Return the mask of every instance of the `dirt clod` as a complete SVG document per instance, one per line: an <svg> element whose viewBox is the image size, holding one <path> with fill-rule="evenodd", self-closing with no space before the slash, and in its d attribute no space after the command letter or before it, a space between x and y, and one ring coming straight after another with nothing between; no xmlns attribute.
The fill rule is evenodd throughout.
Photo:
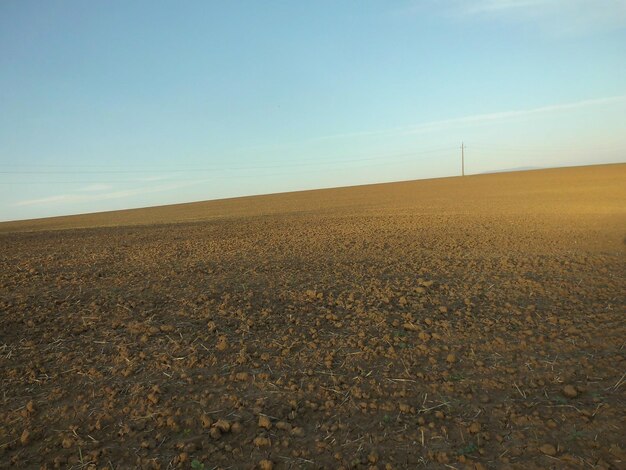
<svg viewBox="0 0 626 470"><path fill-rule="evenodd" d="M267 416L261 415L258 420L258 426L262 428L269 429L270 429L272 425L271 421Z"/></svg>
<svg viewBox="0 0 626 470"><path fill-rule="evenodd" d="M269 460L265 459L264 459L259 462L258 466L260 470L273 470L274 466L273 462Z"/></svg>
<svg viewBox="0 0 626 470"><path fill-rule="evenodd" d="M258 447L271 446L271 440L265 437L256 437L253 442L254 445Z"/></svg>
<svg viewBox="0 0 626 470"><path fill-rule="evenodd" d="M568 398L575 398L578 396L578 392L574 386L570 385L567 385L563 387L562 391L563 395L567 397Z"/></svg>
<svg viewBox="0 0 626 470"><path fill-rule="evenodd" d="M468 431L473 434L476 434L480 432L481 430L481 424L477 422L473 422L468 428Z"/></svg>
<svg viewBox="0 0 626 470"><path fill-rule="evenodd" d="M549 456L554 456L558 453L557 452L556 448L551 444L544 444L538 448L543 453Z"/></svg>

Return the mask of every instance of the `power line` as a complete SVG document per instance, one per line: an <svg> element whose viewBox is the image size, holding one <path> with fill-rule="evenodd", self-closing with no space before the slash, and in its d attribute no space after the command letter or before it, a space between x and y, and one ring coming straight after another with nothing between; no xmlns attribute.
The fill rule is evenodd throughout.
<svg viewBox="0 0 626 470"><path fill-rule="evenodd" d="M0 174L22 174L26 175L43 174L48 175L57 174L61 175L76 174L115 174L178 173L232 171L252 170L314 166L332 165L386 159L391 159L405 157L410 157L446 151L450 151L452 149L447 147L445 148L432 149L418 152L409 152L361 158L320 161L314 161L290 163L271 165L245 166L218 167L206 168L179 168L165 169L133 169L115 170L81 171L71 170L67 171L55 170L38 171L32 170L0 170Z"/></svg>
<svg viewBox="0 0 626 470"><path fill-rule="evenodd" d="M534 152L542 152L565 151L580 150L580 146L566 145L558 146L547 146L543 147L539 146L510 146L506 145L504 146L480 143L472 144L473 148L498 151L508 151L529 153ZM593 151L617 151L622 150L622 147L606 146L599 147L597 146L593 146Z"/></svg>
<svg viewBox="0 0 626 470"><path fill-rule="evenodd" d="M96 172L107 171L108 168L129 168L123 171L147 171L144 166L133 165L95 164L78 164L78 165L66 164L10 163L6 164L0 163L0 166L7 168L29 168L36 167L41 168L64 169L92 169L103 168L106 170L93 170ZM292 166L324 164L346 161L357 161L374 159L391 158L401 156L417 155L447 150L452 149L449 147L425 149L424 150L364 157L365 156L352 156L347 159L327 158L316 158L300 159ZM150 171L157 169L156 171L169 171L173 169L184 171L196 171L198 167L179 165L174 165L150 164ZM216 166L209 168L199 168L208 170L223 169L258 168L258 166L250 167L244 164L239 166L224 167ZM283 160L271 160L267 162L273 164L269 167L291 165ZM20 172L25 170L14 170ZM264 165L263 167L268 167L268 165Z"/></svg>
<svg viewBox="0 0 626 470"><path fill-rule="evenodd" d="M218 180L229 179L257 178L260 176L255 173L247 173L249 174L229 175L221 175L210 178L180 178L152 180L128 180L106 181L95 180L83 181L38 181L0 182L0 185L15 185L40 184L106 184L129 183L155 183L167 185L183 183L195 184L213 182ZM280 172L276 173L263 174L263 177L290 176L295 174L292 172ZM388 165L391 163L387 162L375 162L359 166L359 168ZM402 163L412 158L402 158L404 159L394 161L393 163ZM347 166L337 170L350 170L351 168Z"/></svg>

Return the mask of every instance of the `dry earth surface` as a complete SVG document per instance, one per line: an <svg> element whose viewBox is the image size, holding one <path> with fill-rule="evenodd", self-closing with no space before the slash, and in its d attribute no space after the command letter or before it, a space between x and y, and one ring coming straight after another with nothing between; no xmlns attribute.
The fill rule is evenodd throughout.
<svg viewBox="0 0 626 470"><path fill-rule="evenodd" d="M286 468L512 468L626 468L626 345L625 308L626 164L618 164L418 181L245 198L136 210L0 224L0 468L147 469Z"/></svg>

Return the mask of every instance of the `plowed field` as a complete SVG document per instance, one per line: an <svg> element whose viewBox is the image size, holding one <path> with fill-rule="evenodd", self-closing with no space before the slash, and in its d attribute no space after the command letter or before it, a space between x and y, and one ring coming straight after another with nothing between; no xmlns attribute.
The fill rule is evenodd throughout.
<svg viewBox="0 0 626 470"><path fill-rule="evenodd" d="M471 468L571 468L626 469L626 164L619 164L428 180L264 196L89 215L0 224L0 468L149 469L277 468Z"/></svg>

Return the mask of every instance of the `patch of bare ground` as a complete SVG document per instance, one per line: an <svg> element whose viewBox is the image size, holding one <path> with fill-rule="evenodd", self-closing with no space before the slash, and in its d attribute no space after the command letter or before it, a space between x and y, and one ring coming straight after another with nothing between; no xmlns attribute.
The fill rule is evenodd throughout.
<svg viewBox="0 0 626 470"><path fill-rule="evenodd" d="M0 225L0 304L0 468L149 469L286 468L579 468L618 469L626 467L626 353L625 300L626 164L412 182L280 195Z"/></svg>

